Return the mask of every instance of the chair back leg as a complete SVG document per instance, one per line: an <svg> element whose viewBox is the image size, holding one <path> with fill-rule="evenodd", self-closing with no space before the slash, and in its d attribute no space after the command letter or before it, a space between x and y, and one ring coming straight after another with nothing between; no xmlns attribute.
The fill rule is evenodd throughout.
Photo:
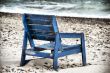
<svg viewBox="0 0 110 73"><path fill-rule="evenodd" d="M26 56L24 52L26 51L24 50L22 50L21 60L20 65L20 66L24 66L26 62L25 61Z"/></svg>
<svg viewBox="0 0 110 73"><path fill-rule="evenodd" d="M84 67L86 64L86 54L85 45L85 41L84 34L82 32L81 41L82 53L82 61Z"/></svg>
<svg viewBox="0 0 110 73"><path fill-rule="evenodd" d="M22 52L21 59L20 66L24 66L26 62L25 60L26 56L25 51L27 47L27 34L28 33L24 32L24 36L23 43Z"/></svg>

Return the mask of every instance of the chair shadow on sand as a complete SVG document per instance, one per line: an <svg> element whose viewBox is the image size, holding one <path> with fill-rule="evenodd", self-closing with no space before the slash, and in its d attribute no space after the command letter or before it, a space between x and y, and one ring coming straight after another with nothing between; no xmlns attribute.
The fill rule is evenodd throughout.
<svg viewBox="0 0 110 73"><path fill-rule="evenodd" d="M36 59L32 59L26 60L25 67L32 67L34 69L43 70L41 71L45 70L44 71L46 70L53 71L53 67L52 62L54 62L50 59L46 58L38 58ZM64 69L73 68L82 67L82 64L80 63L75 63L70 61L74 59L62 58L60 59L59 60L59 71L60 69ZM87 66L90 65L92 64L87 64ZM70 62L71 62L71 63L70 64Z"/></svg>

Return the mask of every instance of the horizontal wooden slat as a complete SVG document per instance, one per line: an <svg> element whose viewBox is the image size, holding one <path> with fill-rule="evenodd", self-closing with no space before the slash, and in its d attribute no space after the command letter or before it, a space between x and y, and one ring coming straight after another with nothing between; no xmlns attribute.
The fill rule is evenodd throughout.
<svg viewBox="0 0 110 73"><path fill-rule="evenodd" d="M80 47L76 47L72 49L67 48L69 49L67 51L67 49L62 52L58 54L58 57L61 57L73 54L76 54L81 52L81 48Z"/></svg>
<svg viewBox="0 0 110 73"><path fill-rule="evenodd" d="M60 37L63 38L81 38L82 33L60 33Z"/></svg>
<svg viewBox="0 0 110 73"><path fill-rule="evenodd" d="M29 14L28 13L27 18L34 19L38 19L47 20L51 20L52 18L52 16L44 15L39 15Z"/></svg>
<svg viewBox="0 0 110 73"><path fill-rule="evenodd" d="M28 24L33 24L46 25L51 25L52 23L52 21L50 20L36 19L34 19L28 18L27 20Z"/></svg>
<svg viewBox="0 0 110 73"><path fill-rule="evenodd" d="M40 37L39 36L41 37L50 38L52 38L56 36L52 34L48 35L50 34L44 34L38 33L40 34L31 34L32 38L34 36Z"/></svg>
<svg viewBox="0 0 110 73"><path fill-rule="evenodd" d="M39 35L50 36L54 36L56 34L52 32L51 33L49 32L41 32L43 31L39 32L35 31L34 32L30 31L31 35Z"/></svg>
<svg viewBox="0 0 110 73"><path fill-rule="evenodd" d="M48 26L38 25L28 25L28 28L31 30L39 30L52 31L53 30L52 26Z"/></svg>
<svg viewBox="0 0 110 73"><path fill-rule="evenodd" d="M52 16L44 15L38 15L32 14L28 14L26 17L28 24L38 24L51 25L52 23Z"/></svg>
<svg viewBox="0 0 110 73"><path fill-rule="evenodd" d="M25 52L27 55L40 57L48 58L52 58L52 55L49 53L42 52L38 51L30 51L33 49L27 49ZM28 53L28 51L29 51L29 52Z"/></svg>
<svg viewBox="0 0 110 73"><path fill-rule="evenodd" d="M52 35L56 34L52 31L39 30L30 30L29 29L30 33L35 34L48 34Z"/></svg>
<svg viewBox="0 0 110 73"><path fill-rule="evenodd" d="M31 35L33 39L45 40L50 41L54 41L55 40L55 36L42 35L32 34Z"/></svg>
<svg viewBox="0 0 110 73"><path fill-rule="evenodd" d="M75 45L69 45L63 48L64 51L69 50L71 50L75 48L81 48L81 44L77 44Z"/></svg>

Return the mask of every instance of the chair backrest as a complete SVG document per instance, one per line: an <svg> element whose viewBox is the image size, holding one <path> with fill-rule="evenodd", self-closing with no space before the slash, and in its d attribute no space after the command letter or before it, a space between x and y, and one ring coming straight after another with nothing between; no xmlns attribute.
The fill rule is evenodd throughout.
<svg viewBox="0 0 110 73"><path fill-rule="evenodd" d="M35 39L41 40L54 41L55 39L55 32L58 32L56 21L57 20L54 20L53 16L41 15L28 14L24 14L23 17L23 22L25 30L26 31L28 32L28 36L30 36L30 38Z"/></svg>

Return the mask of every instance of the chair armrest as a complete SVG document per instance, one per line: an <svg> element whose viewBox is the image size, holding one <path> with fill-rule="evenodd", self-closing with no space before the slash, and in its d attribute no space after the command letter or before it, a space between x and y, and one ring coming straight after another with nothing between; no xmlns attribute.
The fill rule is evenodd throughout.
<svg viewBox="0 0 110 73"><path fill-rule="evenodd" d="M81 38L84 34L85 33L59 33L61 38Z"/></svg>

